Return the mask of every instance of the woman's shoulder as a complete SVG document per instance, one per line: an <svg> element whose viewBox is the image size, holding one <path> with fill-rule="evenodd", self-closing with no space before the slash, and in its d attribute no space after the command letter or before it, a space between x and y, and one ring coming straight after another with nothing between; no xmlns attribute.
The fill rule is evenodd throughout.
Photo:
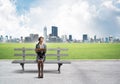
<svg viewBox="0 0 120 84"><path fill-rule="evenodd" d="M36 43L36 45L39 45L39 43Z"/></svg>
<svg viewBox="0 0 120 84"><path fill-rule="evenodd" d="M45 45L47 44L43 43L44 46L47 46Z"/></svg>
<svg viewBox="0 0 120 84"><path fill-rule="evenodd" d="M47 44L43 43L43 46L46 47L46 45Z"/></svg>

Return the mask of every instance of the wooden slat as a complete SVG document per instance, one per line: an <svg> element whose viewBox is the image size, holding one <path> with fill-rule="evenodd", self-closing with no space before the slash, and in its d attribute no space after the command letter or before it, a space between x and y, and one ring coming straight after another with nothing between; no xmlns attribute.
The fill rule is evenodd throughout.
<svg viewBox="0 0 120 84"><path fill-rule="evenodd" d="M58 54L46 54L46 56L58 56ZM68 56L68 54L59 54L59 56Z"/></svg>
<svg viewBox="0 0 120 84"><path fill-rule="evenodd" d="M69 49L65 48L48 48L47 50L53 51L58 50L67 51Z"/></svg>
<svg viewBox="0 0 120 84"><path fill-rule="evenodd" d="M30 51L35 51L35 48L25 48L25 50Z"/></svg>
<svg viewBox="0 0 120 84"><path fill-rule="evenodd" d="M19 63L23 63L30 64L37 63L37 61L33 60L24 60L26 61L20 60L15 60L11 62L13 63L17 63L15 64ZM60 63L67 64L71 64L71 62L69 61L59 61L49 60L51 61L46 61L43 63L50 64L56 64Z"/></svg>
<svg viewBox="0 0 120 84"><path fill-rule="evenodd" d="M38 56L35 54L25 54L25 56ZM14 56L23 56L23 54L14 54Z"/></svg>
<svg viewBox="0 0 120 84"><path fill-rule="evenodd" d="M14 48L15 51L22 51L24 49L24 50L31 51L36 50L34 48Z"/></svg>
<svg viewBox="0 0 120 84"><path fill-rule="evenodd" d="M14 48L15 51L22 51L23 49L27 51L32 51L36 49L32 48ZM48 48L47 50L51 51L55 51L59 50L66 51L69 49L65 48Z"/></svg>
<svg viewBox="0 0 120 84"><path fill-rule="evenodd" d="M38 56L35 54L25 54L25 56Z"/></svg>
<svg viewBox="0 0 120 84"><path fill-rule="evenodd" d="M22 51L24 49L22 48L14 48L15 51Z"/></svg>
<svg viewBox="0 0 120 84"><path fill-rule="evenodd" d="M25 56L38 56L35 54L25 54ZM46 54L46 56L58 56L57 54ZM14 54L14 56L23 56L23 54ZM59 54L59 56L63 56L68 56L68 54Z"/></svg>
<svg viewBox="0 0 120 84"><path fill-rule="evenodd" d="M23 54L14 54L14 56L23 56Z"/></svg>

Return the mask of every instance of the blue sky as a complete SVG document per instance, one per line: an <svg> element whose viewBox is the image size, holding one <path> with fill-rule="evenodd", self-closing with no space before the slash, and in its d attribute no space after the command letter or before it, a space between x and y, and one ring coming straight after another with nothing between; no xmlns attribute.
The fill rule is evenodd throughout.
<svg viewBox="0 0 120 84"><path fill-rule="evenodd" d="M21 15L21 14L25 13L23 12L25 11L29 12L30 8L35 6L39 0L16 0L15 3L17 13ZM13 2L12 1L12 3L13 3Z"/></svg>
<svg viewBox="0 0 120 84"><path fill-rule="evenodd" d="M46 26L48 30L48 34L51 33L51 26L53 25L58 26L59 30L59 36L67 34L67 35L72 34L74 39L75 38L81 39L83 34L87 34L91 37L94 37L92 36L97 35L97 37L108 37L106 36L120 37L120 0L0 0L0 22L2 22L0 25L0 34L7 35L11 35L14 37L27 36L31 33L38 33L39 35L43 35L43 30L44 26Z"/></svg>

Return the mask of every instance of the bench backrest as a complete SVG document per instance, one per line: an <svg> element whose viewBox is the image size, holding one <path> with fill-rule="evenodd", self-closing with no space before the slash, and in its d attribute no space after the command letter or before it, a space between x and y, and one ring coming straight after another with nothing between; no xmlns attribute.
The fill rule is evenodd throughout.
<svg viewBox="0 0 120 84"><path fill-rule="evenodd" d="M15 52L14 56L22 56L24 61L25 59L25 57L28 56L37 56L36 52L35 54L29 54L25 52L28 51L34 51L35 53L35 49L33 48L28 48L22 47L24 48L15 48L14 51L22 51L22 54L16 54ZM46 54L46 56L57 56L57 60L60 61L60 56L68 56L68 54L62 54L59 52L63 51L67 51L69 49L65 48L48 48L47 51L56 51L58 53L56 54Z"/></svg>

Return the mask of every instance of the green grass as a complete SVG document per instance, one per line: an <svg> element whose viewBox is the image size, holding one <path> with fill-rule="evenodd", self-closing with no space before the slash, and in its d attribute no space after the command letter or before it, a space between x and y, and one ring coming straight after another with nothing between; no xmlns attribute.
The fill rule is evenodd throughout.
<svg viewBox="0 0 120 84"><path fill-rule="evenodd" d="M70 49L66 52L63 51L62 53L68 53L69 55L70 56L62 57L62 59L120 59L120 43L95 43L89 44L91 43L47 43L47 48L56 48L58 47L62 48L66 48ZM17 52L14 52L14 48L20 48L24 47L29 48L34 48L36 44L34 43L0 43L0 59L21 59L21 57L15 57L14 54L15 53ZM28 57L26 58L34 59L36 58L34 57ZM47 53L55 53L57 52L52 52L48 51ZM50 58L49 56L48 59L55 59L55 57ZM35 53L34 50L33 52L29 52L31 53ZM20 53L22 52L18 52L16 53Z"/></svg>

